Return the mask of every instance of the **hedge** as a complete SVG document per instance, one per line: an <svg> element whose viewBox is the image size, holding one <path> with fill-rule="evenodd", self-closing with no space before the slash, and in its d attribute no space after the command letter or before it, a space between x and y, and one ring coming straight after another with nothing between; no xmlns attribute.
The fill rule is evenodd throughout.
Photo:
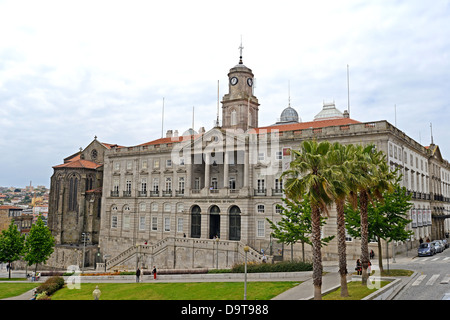
<svg viewBox="0 0 450 320"><path fill-rule="evenodd" d="M292 261L294 262L288 261L282 261L284 262L273 263L275 264L261 263L247 263L247 272L250 273L278 272L293 272L308 271L312 271L313 267L312 263L308 262ZM231 272L240 273L244 273L245 264L239 264L232 267Z"/></svg>

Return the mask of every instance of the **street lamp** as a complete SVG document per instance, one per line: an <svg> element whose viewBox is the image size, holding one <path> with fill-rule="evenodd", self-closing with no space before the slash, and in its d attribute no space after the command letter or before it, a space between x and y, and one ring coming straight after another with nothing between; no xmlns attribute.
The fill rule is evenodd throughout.
<svg viewBox="0 0 450 320"><path fill-rule="evenodd" d="M219 237L215 237L217 238L215 240L217 245L216 246L216 269L218 269L218 255L219 257L218 253Z"/></svg>
<svg viewBox="0 0 450 320"><path fill-rule="evenodd" d="M97 285L93 292L92 292L94 299L95 300L99 300L100 298L101 292Z"/></svg>
<svg viewBox="0 0 450 320"><path fill-rule="evenodd" d="M244 275L245 275L244 280L244 300L247 300L247 254L249 250L249 246L245 246L244 249L245 254L245 258Z"/></svg>

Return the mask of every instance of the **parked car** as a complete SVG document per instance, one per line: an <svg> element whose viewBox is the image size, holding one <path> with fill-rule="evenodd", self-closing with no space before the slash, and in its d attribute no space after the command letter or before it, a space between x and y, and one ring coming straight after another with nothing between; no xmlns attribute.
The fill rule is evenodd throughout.
<svg viewBox="0 0 450 320"><path fill-rule="evenodd" d="M441 243L440 244L439 240L436 240L431 243L433 243L435 247L436 253L440 253L443 252L443 247Z"/></svg>
<svg viewBox="0 0 450 320"><path fill-rule="evenodd" d="M431 256L435 254L436 252L435 246L433 242L432 244L431 242L429 243L421 243L418 249L418 256Z"/></svg>
<svg viewBox="0 0 450 320"><path fill-rule="evenodd" d="M447 239L443 239L442 241L444 244L445 248L448 248L449 246Z"/></svg>
<svg viewBox="0 0 450 320"><path fill-rule="evenodd" d="M443 240L435 240L439 242L442 247L442 251L444 251L446 248L445 244Z"/></svg>

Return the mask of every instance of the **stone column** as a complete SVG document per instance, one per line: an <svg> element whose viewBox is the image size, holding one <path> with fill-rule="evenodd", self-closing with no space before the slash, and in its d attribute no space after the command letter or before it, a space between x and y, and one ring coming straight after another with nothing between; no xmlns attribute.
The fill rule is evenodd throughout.
<svg viewBox="0 0 450 320"><path fill-rule="evenodd" d="M229 177L229 167L228 162L229 164L228 154L226 151L224 154L224 177L223 186L224 188L228 188L229 187L228 183Z"/></svg>
<svg viewBox="0 0 450 320"><path fill-rule="evenodd" d="M206 190L209 190L210 184L210 156L209 154L205 154L205 178L204 185Z"/></svg>

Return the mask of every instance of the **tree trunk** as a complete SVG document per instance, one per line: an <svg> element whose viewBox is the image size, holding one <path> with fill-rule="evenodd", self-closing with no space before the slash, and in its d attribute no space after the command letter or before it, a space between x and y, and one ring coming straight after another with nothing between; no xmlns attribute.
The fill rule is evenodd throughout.
<svg viewBox="0 0 450 320"><path fill-rule="evenodd" d="M341 297L348 297L347 276L347 269L346 252L345 229L344 200L336 200L337 218L337 232L338 248L339 266L339 270L341 281Z"/></svg>
<svg viewBox="0 0 450 320"><path fill-rule="evenodd" d="M368 275L369 254L368 243L368 216L367 212L368 200L368 195L366 191L360 191L360 204L361 226L361 254L362 276L362 285L367 285Z"/></svg>
<svg viewBox="0 0 450 320"><path fill-rule="evenodd" d="M382 254L381 238L378 238L378 252L379 268L380 272L383 272Z"/></svg>
<svg viewBox="0 0 450 320"><path fill-rule="evenodd" d="M322 268L321 245L320 218L320 211L319 207L312 205L311 221L312 223L312 238L313 260L313 273L314 295L314 300L322 300L321 290L322 284Z"/></svg>

